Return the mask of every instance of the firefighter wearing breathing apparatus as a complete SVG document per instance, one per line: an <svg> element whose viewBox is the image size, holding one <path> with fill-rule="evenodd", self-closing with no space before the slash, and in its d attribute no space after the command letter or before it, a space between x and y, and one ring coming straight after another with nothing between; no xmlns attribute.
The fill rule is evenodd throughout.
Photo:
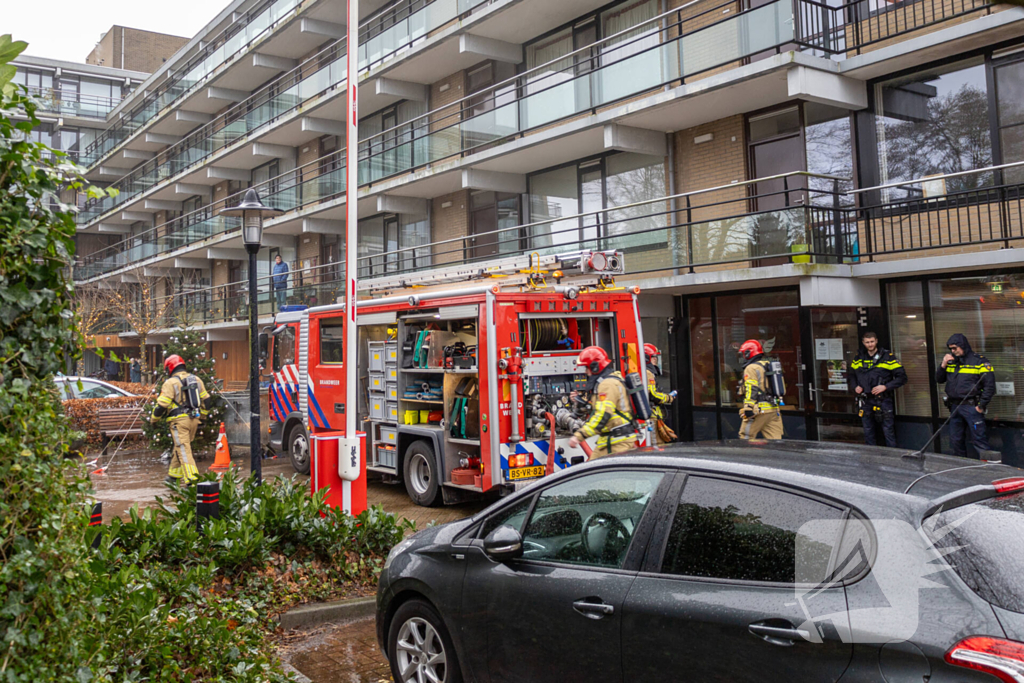
<svg viewBox="0 0 1024 683"><path fill-rule="evenodd" d="M648 398L652 411L652 419L655 425L655 435L656 443L668 443L676 440L676 434L664 423L664 411L662 407L671 404L678 393L674 391L666 393L660 390L657 385L657 378L663 374L661 363L661 352L657 347L647 342L644 346L644 353L647 371L648 393Z"/></svg>
<svg viewBox="0 0 1024 683"><path fill-rule="evenodd" d="M936 383L945 384L945 403L951 414L949 422L950 440L954 456L967 457L966 444L968 436L978 452L992 450L988 440L985 419L985 412L996 391L994 368L985 357L973 351L966 337L960 333L951 335L947 342L949 353L945 355L935 373Z"/></svg>
<svg viewBox="0 0 1024 683"><path fill-rule="evenodd" d="M774 440L782 439L783 434L783 423L779 407L781 397L785 392L780 372L773 371L771 362L764 357L764 351L761 343L756 340L747 340L740 346L738 353L744 368L741 388L743 404L740 413L742 419L738 437L745 440L757 438L759 432L765 439Z"/></svg>
<svg viewBox="0 0 1024 683"><path fill-rule="evenodd" d="M598 434L597 448L593 449L591 459L633 450L637 447L637 438L633 423L633 413L624 378L614 368L606 351L595 345L582 350L576 364L584 368L594 388L591 397L592 412L588 420L569 440L569 447L578 448L581 441Z"/></svg>
<svg viewBox="0 0 1024 683"><path fill-rule="evenodd" d="M862 343L857 356L851 363L847 375L848 383L854 387L858 405L858 412L862 420L866 445L878 445L879 422L886 446L896 448L895 417L895 390L905 385L908 380L905 370L896 357L889 351L880 347L876 333L867 330L862 336Z"/></svg>
<svg viewBox="0 0 1024 683"><path fill-rule="evenodd" d="M198 471L192 454L191 445L203 417L208 414L210 397L201 379L188 373L182 358L176 354L165 359L164 366L170 376L163 384L153 412L152 421L166 418L174 446L166 481L170 483L181 482L190 483L198 479Z"/></svg>

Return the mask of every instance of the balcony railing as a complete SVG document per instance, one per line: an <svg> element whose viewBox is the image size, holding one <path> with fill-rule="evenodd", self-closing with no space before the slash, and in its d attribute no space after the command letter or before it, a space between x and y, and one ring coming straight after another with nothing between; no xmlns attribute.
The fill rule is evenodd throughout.
<svg viewBox="0 0 1024 683"><path fill-rule="evenodd" d="M98 160L168 106L172 104L199 82L205 79L219 66L261 37L275 28L279 21L300 5L300 0L265 0L246 12L237 20L233 22L158 86L143 97L142 101L131 108L112 126L98 136L84 152L84 159L90 165Z"/></svg>
<svg viewBox="0 0 1024 683"><path fill-rule="evenodd" d="M1024 183L1007 183L1000 177L1024 171L1024 162L903 182L851 192L840 191L847 179L799 172L789 173L572 215L561 215L515 227L358 257L361 292L380 291L394 276L431 270L449 264L493 262L496 258L526 253L555 254L586 249L623 251L628 275L693 273L698 271L813 263L852 264L872 260L899 259L911 253L982 246L997 247L1024 246ZM337 300L344 292L344 263L327 263L301 269L293 266L285 290L273 290L271 274L258 278L257 301L260 317L272 316L282 304L323 305ZM182 318L182 307L192 307L188 317L194 325L247 320L249 297L244 281L177 294L165 322L171 328ZM910 195L894 201L856 205L855 196L875 196L880 190L902 188ZM944 194L936 182L966 177L987 184ZM76 269L75 279L84 279Z"/></svg>
<svg viewBox="0 0 1024 683"><path fill-rule="evenodd" d="M41 112L49 112L67 116L98 118L105 118L108 113L120 103L121 99L90 95L83 93L64 92L56 88L34 87L28 87L28 94L39 102Z"/></svg>
<svg viewBox="0 0 1024 683"><path fill-rule="evenodd" d="M708 18L717 16L731 1L686 17L683 10L673 10L444 107L387 130L360 143L360 184L369 183L456 155L467 154L487 145L694 75L754 54L778 50L794 41L791 13L792 0L779 0L707 26ZM78 220L84 224L194 165L265 124L339 84L345 77L344 51L339 42L234 107L226 116L226 121L208 124L112 185L120 194L89 202ZM437 0L406 21L435 8L456 10L455 0ZM329 62L307 77L308 65ZM460 0L468 8L482 0Z"/></svg>
<svg viewBox="0 0 1024 683"><path fill-rule="evenodd" d="M360 27L359 70L364 72L396 56L425 38L431 32L490 0L406 0L400 5L383 10L365 21ZM241 47L218 59L215 53L204 60L215 66L209 68L197 66L161 97L142 103L120 122L103 133L86 151L85 163L93 165L157 114L181 96ZM235 112L244 111L246 107L261 106L268 97L266 90L275 88L280 92L292 87L284 82L316 79L321 88L305 95L305 99L343 83L345 78L345 39L341 39L326 48L318 55L304 61L302 65L275 80L271 86L266 86L245 101L231 108ZM332 71L324 73L323 59L339 62ZM273 22L276 22L296 4L297 0L279 0L274 5L287 2L290 7ZM224 147L212 141L202 146L215 150ZM205 130L204 136L210 136L209 125L192 134ZM178 155L179 142L168 153ZM246 134L255 128L250 126L240 134ZM304 99L287 107L290 111ZM305 79L311 68L317 72ZM228 113L229 122L238 121ZM233 45L233 39L221 49ZM196 74L196 70L204 71L201 77ZM332 53L326 58L323 53Z"/></svg>

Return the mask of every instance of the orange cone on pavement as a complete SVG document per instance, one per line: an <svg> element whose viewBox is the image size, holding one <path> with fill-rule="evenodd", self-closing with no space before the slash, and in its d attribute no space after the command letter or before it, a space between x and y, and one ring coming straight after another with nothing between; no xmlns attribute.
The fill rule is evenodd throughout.
<svg viewBox="0 0 1024 683"><path fill-rule="evenodd" d="M211 465L210 470L227 470L230 466L230 453L224 424L222 421L216 444L215 459L214 463Z"/></svg>

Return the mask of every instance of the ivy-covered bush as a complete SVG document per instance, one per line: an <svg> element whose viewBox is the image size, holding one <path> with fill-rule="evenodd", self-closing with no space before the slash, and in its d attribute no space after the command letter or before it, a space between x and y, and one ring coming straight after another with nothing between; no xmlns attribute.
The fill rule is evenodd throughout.
<svg viewBox="0 0 1024 683"><path fill-rule="evenodd" d="M78 462L64 458L73 434L51 378L84 347L70 308L72 288L67 272L74 253L74 208L58 203L61 188L82 188L79 170L61 154L29 139L28 133L37 124L34 103L10 84L14 69L6 64L26 47L0 35L0 523L0 682L231 681L261 683L288 680L273 657L267 636L274 612L303 601L369 590L389 548L407 529L378 509L353 518L327 508L293 480L258 487L225 477L221 520L209 524L202 536L195 529L195 488L176 490L165 506L101 528L87 528L91 488Z"/></svg>

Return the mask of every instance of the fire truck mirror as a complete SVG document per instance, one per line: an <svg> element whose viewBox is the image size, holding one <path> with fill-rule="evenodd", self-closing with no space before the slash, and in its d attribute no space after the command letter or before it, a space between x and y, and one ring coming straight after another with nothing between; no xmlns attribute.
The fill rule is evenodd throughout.
<svg viewBox="0 0 1024 683"><path fill-rule="evenodd" d="M259 352L259 359L262 365L265 362L268 356L269 336L266 332L260 333L258 338Z"/></svg>

